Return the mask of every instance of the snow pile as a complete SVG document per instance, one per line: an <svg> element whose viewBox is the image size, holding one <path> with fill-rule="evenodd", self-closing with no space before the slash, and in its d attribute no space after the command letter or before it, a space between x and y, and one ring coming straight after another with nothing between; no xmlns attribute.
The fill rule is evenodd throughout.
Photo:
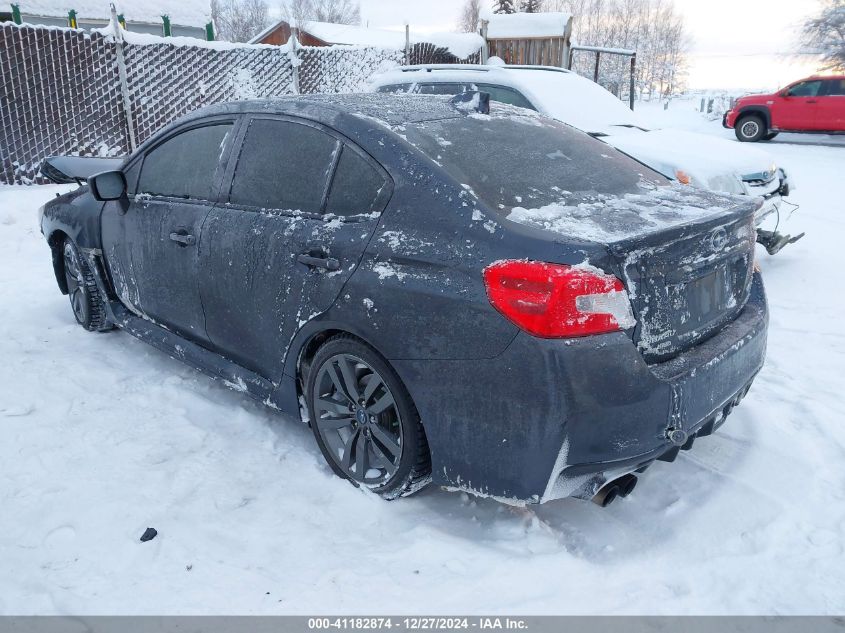
<svg viewBox="0 0 845 633"><path fill-rule="evenodd" d="M123 14L127 21L160 23L163 15L169 16L172 24L177 25L201 27L211 21L211 6L209 0L146 0L142 2L130 0L113 0L118 14ZM22 0L18 3L22 14L67 18L69 8L76 9L78 19L95 19L110 20L110 0L74 0L66 2L58 2L54 0Z"/></svg>
<svg viewBox="0 0 845 633"><path fill-rule="evenodd" d="M732 206L749 203L747 199L706 194L682 185L662 186L658 187L642 182L640 186L644 193L629 193L621 197L598 194L566 200L532 209L515 206L506 219L572 237L607 243L620 239L638 236L687 223L727 214Z"/></svg>
<svg viewBox="0 0 845 633"><path fill-rule="evenodd" d="M488 21L487 35L489 39L516 39L529 38L560 37L564 35L568 23L572 18L571 14L563 12L520 13L508 14L496 14L486 7L481 14L481 19Z"/></svg>

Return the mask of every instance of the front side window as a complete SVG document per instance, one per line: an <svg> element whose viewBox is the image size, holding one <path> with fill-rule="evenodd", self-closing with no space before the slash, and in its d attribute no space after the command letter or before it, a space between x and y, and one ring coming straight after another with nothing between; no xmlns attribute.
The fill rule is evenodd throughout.
<svg viewBox="0 0 845 633"><path fill-rule="evenodd" d="M188 130L170 138L147 153L144 158L136 191L153 195L202 200L208 200L212 198L215 174L222 156L227 137L233 127L231 122L198 127Z"/></svg>
<svg viewBox="0 0 845 633"><path fill-rule="evenodd" d="M287 121L264 119L254 119L250 124L236 166L230 193L230 203L237 205L312 213L320 213L338 142L328 134L308 125Z"/></svg>
<svg viewBox="0 0 845 633"><path fill-rule="evenodd" d="M348 147L345 147L338 162L326 208L326 212L342 216L349 216L367 214L381 211L383 204L383 196L381 195L388 183L382 173L356 152Z"/></svg>
<svg viewBox="0 0 845 633"><path fill-rule="evenodd" d="M813 80L799 83L790 88L788 94L789 96L798 97L814 97L818 95L822 82L819 80Z"/></svg>

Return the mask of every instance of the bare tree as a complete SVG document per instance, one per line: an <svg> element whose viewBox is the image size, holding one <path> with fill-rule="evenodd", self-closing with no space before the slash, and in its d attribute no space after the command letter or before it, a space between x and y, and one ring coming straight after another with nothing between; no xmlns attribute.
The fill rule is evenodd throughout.
<svg viewBox="0 0 845 633"><path fill-rule="evenodd" d="M481 7L480 0L466 0L459 19L459 31L470 33L477 31Z"/></svg>
<svg viewBox="0 0 845 633"><path fill-rule="evenodd" d="M529 13L538 13L542 11L542 0L523 0L520 8L522 12Z"/></svg>
<svg viewBox="0 0 845 633"><path fill-rule="evenodd" d="M265 0L211 0L212 19L216 27L218 37L223 40L235 42L246 42L265 29L270 23L268 8Z"/></svg>
<svg viewBox="0 0 845 633"><path fill-rule="evenodd" d="M493 7L494 13L501 14L512 14L517 12L514 4L514 0L493 0Z"/></svg>
<svg viewBox="0 0 845 633"><path fill-rule="evenodd" d="M573 15L573 36L577 43L637 50L635 90L641 97L651 98L655 96L672 94L682 88L686 69L686 55L690 42L683 17L676 9L673 0L544 0L544 10L565 11ZM600 83L619 96L625 96L629 88L629 61L627 57L616 55L602 55L599 69ZM593 77L595 58L592 53L575 54L573 69L582 74Z"/></svg>
<svg viewBox="0 0 845 633"><path fill-rule="evenodd" d="M309 21L327 22L352 25L361 23L360 3L353 0L288 0L282 4L282 16L293 26L301 29L305 27Z"/></svg>
<svg viewBox="0 0 845 633"><path fill-rule="evenodd" d="M825 70L845 70L845 0L826 0L822 3L821 12L817 15L806 20L803 29L803 33L806 39L806 44L820 52L825 65Z"/></svg>
<svg viewBox="0 0 845 633"><path fill-rule="evenodd" d="M295 29L305 29L309 20L313 19L314 9L313 4L311 0L288 0L281 5L281 12L284 19Z"/></svg>

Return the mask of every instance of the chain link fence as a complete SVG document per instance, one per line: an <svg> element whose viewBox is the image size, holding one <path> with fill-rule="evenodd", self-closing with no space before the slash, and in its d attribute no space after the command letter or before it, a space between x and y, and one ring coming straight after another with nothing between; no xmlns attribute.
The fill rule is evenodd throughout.
<svg viewBox="0 0 845 633"><path fill-rule="evenodd" d="M0 183L34 183L43 158L53 154L94 155L112 155L124 153L129 149L126 122L121 106L121 95L115 56L115 43L100 35L62 29L12 27L0 26Z"/></svg>
<svg viewBox="0 0 845 633"><path fill-rule="evenodd" d="M43 159L52 155L120 156L131 152L133 139L139 145L164 125L197 108L217 102L316 92L352 92L361 89L370 76L403 63L404 51L350 47L300 47L293 55L291 48L207 43L198 41L197 45L165 42L145 43L116 41L114 37L97 32L0 23L0 183L28 184L44 181L38 172ZM121 69L125 70L125 81L121 81Z"/></svg>

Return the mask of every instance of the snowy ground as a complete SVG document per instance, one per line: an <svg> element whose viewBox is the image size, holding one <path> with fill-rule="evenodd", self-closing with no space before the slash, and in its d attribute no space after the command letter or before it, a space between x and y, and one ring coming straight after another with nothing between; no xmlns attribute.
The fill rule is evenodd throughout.
<svg viewBox="0 0 845 633"><path fill-rule="evenodd" d="M436 489L388 504L335 478L324 463L307 428L298 421L283 418L122 333L88 334L74 324L69 306L54 285L48 251L36 227L36 208L59 187L0 188L0 603L0 613L182 613L597 613L841 613L845 608L845 421L842 411L845 295L838 259L845 229L845 144L826 139L780 137L766 147L793 173L800 187L791 198L802 207L782 226L808 236L776 257L761 256L772 312L768 363L748 397L722 429L671 464L658 463L645 474L634 494L606 509L571 499L523 510ZM731 133L699 117L688 103L673 102L668 112L646 106L648 117L729 137ZM141 544L138 539L148 525L160 531L156 540Z"/></svg>

